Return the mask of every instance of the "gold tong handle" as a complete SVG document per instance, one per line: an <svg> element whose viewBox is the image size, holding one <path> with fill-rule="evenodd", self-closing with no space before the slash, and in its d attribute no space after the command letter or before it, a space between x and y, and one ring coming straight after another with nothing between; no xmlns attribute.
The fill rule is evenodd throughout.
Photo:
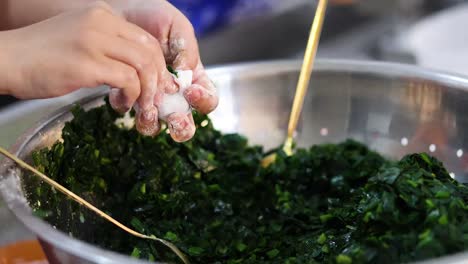
<svg viewBox="0 0 468 264"><path fill-rule="evenodd" d="M305 97L309 84L319 42L326 10L328 0L319 0L314 19L311 28L307 45L299 78L296 89L295 95L288 125L287 138L285 145L285 148L292 149L292 141L302 109Z"/></svg>

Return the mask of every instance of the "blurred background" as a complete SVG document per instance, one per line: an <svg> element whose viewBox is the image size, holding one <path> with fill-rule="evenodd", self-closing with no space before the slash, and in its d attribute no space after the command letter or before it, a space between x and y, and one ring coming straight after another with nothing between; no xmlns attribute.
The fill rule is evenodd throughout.
<svg viewBox="0 0 468 264"><path fill-rule="evenodd" d="M468 24L468 1L464 0L330 0L318 56L322 58L345 58L350 59L394 61L419 65L468 75L468 64L463 60L468 54L468 36L463 28ZM301 58L306 42L309 27L313 18L316 1L309 0L169 0L177 7L192 21L200 42L200 49L204 63L210 65L249 61L288 58ZM0 108L15 101L12 97L0 97Z"/></svg>
<svg viewBox="0 0 468 264"><path fill-rule="evenodd" d="M464 38L468 38L464 32L464 28L468 21L468 1L458 0L330 0L318 57L394 61L410 63L426 62L426 53L443 52L444 47L448 49L456 43L463 45L467 43ZM200 41L200 48L205 64L212 64L295 57L301 58L317 1L311 0L190 0L171 0L173 4L183 11L192 22ZM425 51L422 55L420 49Z"/></svg>

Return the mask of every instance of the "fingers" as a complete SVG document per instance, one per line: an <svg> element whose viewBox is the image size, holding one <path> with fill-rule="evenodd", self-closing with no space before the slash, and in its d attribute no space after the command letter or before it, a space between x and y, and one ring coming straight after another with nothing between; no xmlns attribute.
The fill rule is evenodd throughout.
<svg viewBox="0 0 468 264"><path fill-rule="evenodd" d="M109 59L120 63L114 63L108 67L105 80L107 84L117 88L112 89L110 95L111 105L119 112L127 111L133 105L136 111L136 128L142 135L155 136L160 130L159 118L164 114L164 118L168 125L171 136L176 142L183 142L192 138L195 132L195 125L191 113L179 111L172 111L170 107L166 109L164 104L167 94L173 94L179 91L171 75L166 68L166 60L178 70L194 70L194 84L184 91L184 98L200 112L205 113L212 111L217 104L217 97L213 85L206 75L199 59L197 42L192 26L182 14L178 14L171 27L169 34L168 48L163 49L158 41L146 31L118 16L105 20L101 26L102 33L113 38L107 40L103 37L101 41L105 44L104 55ZM111 70L119 72L125 71L126 77L122 77L111 80ZM119 85L124 79L133 84ZM106 16L111 14L106 11Z"/></svg>
<svg viewBox="0 0 468 264"><path fill-rule="evenodd" d="M135 67L138 67L138 72L148 72L158 76L158 87L162 87L168 93L173 93L177 92L177 87L173 81L173 78L167 70L163 52L157 39L143 29L132 23L127 22L124 18L119 17L113 25L108 25L115 29L118 29L117 34L122 37L122 38L137 44L141 50L147 50L142 53L140 57L134 57L126 56L125 59ZM123 50L115 50L116 55L124 52ZM146 67L153 64L156 68Z"/></svg>
<svg viewBox="0 0 468 264"><path fill-rule="evenodd" d="M184 93L185 98L194 109L203 114L207 114L213 111L217 106L219 102L218 95L214 84L209 78L206 73L206 72L201 63L200 62L194 72L194 76L193 83L190 87L188 87Z"/></svg>
<svg viewBox="0 0 468 264"><path fill-rule="evenodd" d="M193 85L186 89L184 93L185 98L193 108L203 114L207 114L213 111L218 106L218 98L215 86L214 85L207 75L200 59L197 41L192 25L179 11L175 16L169 33L169 44L165 55L166 57L166 61L178 70L193 70Z"/></svg>
<svg viewBox="0 0 468 264"><path fill-rule="evenodd" d="M112 43L107 46L105 51L105 55L112 59L120 61L133 67L137 72L140 80L141 92L139 100L140 106L143 110L147 109L153 105L153 99L156 92L157 82L157 67L155 62L157 59L157 51L156 46L148 47L144 45L139 45L125 39L115 38Z"/></svg>
<svg viewBox="0 0 468 264"><path fill-rule="evenodd" d="M99 64L99 66L91 67L93 74L95 74L94 79L98 80L98 84L107 84L112 87L118 87L118 89L114 88L111 91L109 99L111 104L116 111L123 113L129 110L133 106L140 94L140 81L136 70L132 67L124 63L114 60L105 57Z"/></svg>
<svg viewBox="0 0 468 264"><path fill-rule="evenodd" d="M190 139L194 136L196 128L194 122L193 117L191 113L187 114L185 113L174 113L169 116L167 120L168 127L171 135L172 139L177 142L184 142Z"/></svg>
<svg viewBox="0 0 468 264"><path fill-rule="evenodd" d="M113 109L118 112L118 113L123 114L130 110L131 106L128 106L126 97L120 88L111 88L110 92L109 93L109 101Z"/></svg>
<svg viewBox="0 0 468 264"><path fill-rule="evenodd" d="M154 136L159 132L160 128L158 115L158 111L155 105L155 99L159 93L158 88L164 91L166 87L175 86L170 77L169 73L167 73L165 61L162 52L156 39L138 27L123 20L120 20L113 25L119 28L118 35L121 37L113 40L107 47L106 52L106 56L125 63L135 68L138 74L140 82L140 94L135 105L136 117L135 121L137 130L142 134L148 136ZM123 96L117 90L112 90L111 97L111 104L118 104ZM122 107L116 106L115 108L119 109Z"/></svg>
<svg viewBox="0 0 468 264"><path fill-rule="evenodd" d="M183 93L186 99L192 107L202 114L208 114L212 112L216 108L218 104L218 97L212 94L207 90L203 87L197 84L193 84Z"/></svg>
<svg viewBox="0 0 468 264"><path fill-rule="evenodd" d="M158 134L160 130L160 124L158 120L158 112L157 108L153 106L153 107L147 109L143 111L143 110L139 109L139 107L136 107L136 111L135 122L137 131L146 136L154 136Z"/></svg>
<svg viewBox="0 0 468 264"><path fill-rule="evenodd" d="M178 70L194 70L200 57L197 40L194 31L193 27L189 20L179 11L174 8L174 12L173 20L168 33L165 54L166 61Z"/></svg>

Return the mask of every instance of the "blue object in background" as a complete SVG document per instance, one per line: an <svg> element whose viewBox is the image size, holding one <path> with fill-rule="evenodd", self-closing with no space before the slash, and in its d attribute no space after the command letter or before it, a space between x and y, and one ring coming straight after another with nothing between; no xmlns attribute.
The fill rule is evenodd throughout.
<svg viewBox="0 0 468 264"><path fill-rule="evenodd" d="M286 1L284 0L169 0L172 4L184 13L192 23L198 37L227 25L233 22L237 22L248 18L254 16L266 13L272 10L274 6L280 6L281 1Z"/></svg>
<svg viewBox="0 0 468 264"><path fill-rule="evenodd" d="M171 3L186 15L193 25L197 36L200 36L210 31L214 30L227 24L230 18L229 14L234 7L235 7L239 0L170 0Z"/></svg>

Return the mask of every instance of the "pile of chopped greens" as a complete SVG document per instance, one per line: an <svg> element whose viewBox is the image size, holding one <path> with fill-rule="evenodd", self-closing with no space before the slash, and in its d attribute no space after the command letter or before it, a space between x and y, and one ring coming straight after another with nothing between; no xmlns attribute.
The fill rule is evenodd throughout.
<svg viewBox="0 0 468 264"><path fill-rule="evenodd" d="M468 189L450 177L442 163L426 154L412 154L398 161L388 160L359 143L349 140L339 144L318 145L307 149L298 149L295 155L287 158L280 150L275 163L263 169L260 162L266 154L260 146L249 146L247 139L237 134L222 134L213 128L206 116L195 115L198 130L193 140L182 144L173 142L165 132L154 138L141 136L136 130L123 128L114 122L119 116L107 105L86 112L77 106L73 111L74 119L63 128L63 141L33 154L34 165L41 171L121 221L141 232L170 240L188 255L192 263L380 263L399 263L425 259L462 251L468 248ZM58 228L77 238L139 258L158 261L178 262L177 257L168 249L153 242L133 237L101 219L39 181L29 191L29 200L37 213Z"/></svg>

